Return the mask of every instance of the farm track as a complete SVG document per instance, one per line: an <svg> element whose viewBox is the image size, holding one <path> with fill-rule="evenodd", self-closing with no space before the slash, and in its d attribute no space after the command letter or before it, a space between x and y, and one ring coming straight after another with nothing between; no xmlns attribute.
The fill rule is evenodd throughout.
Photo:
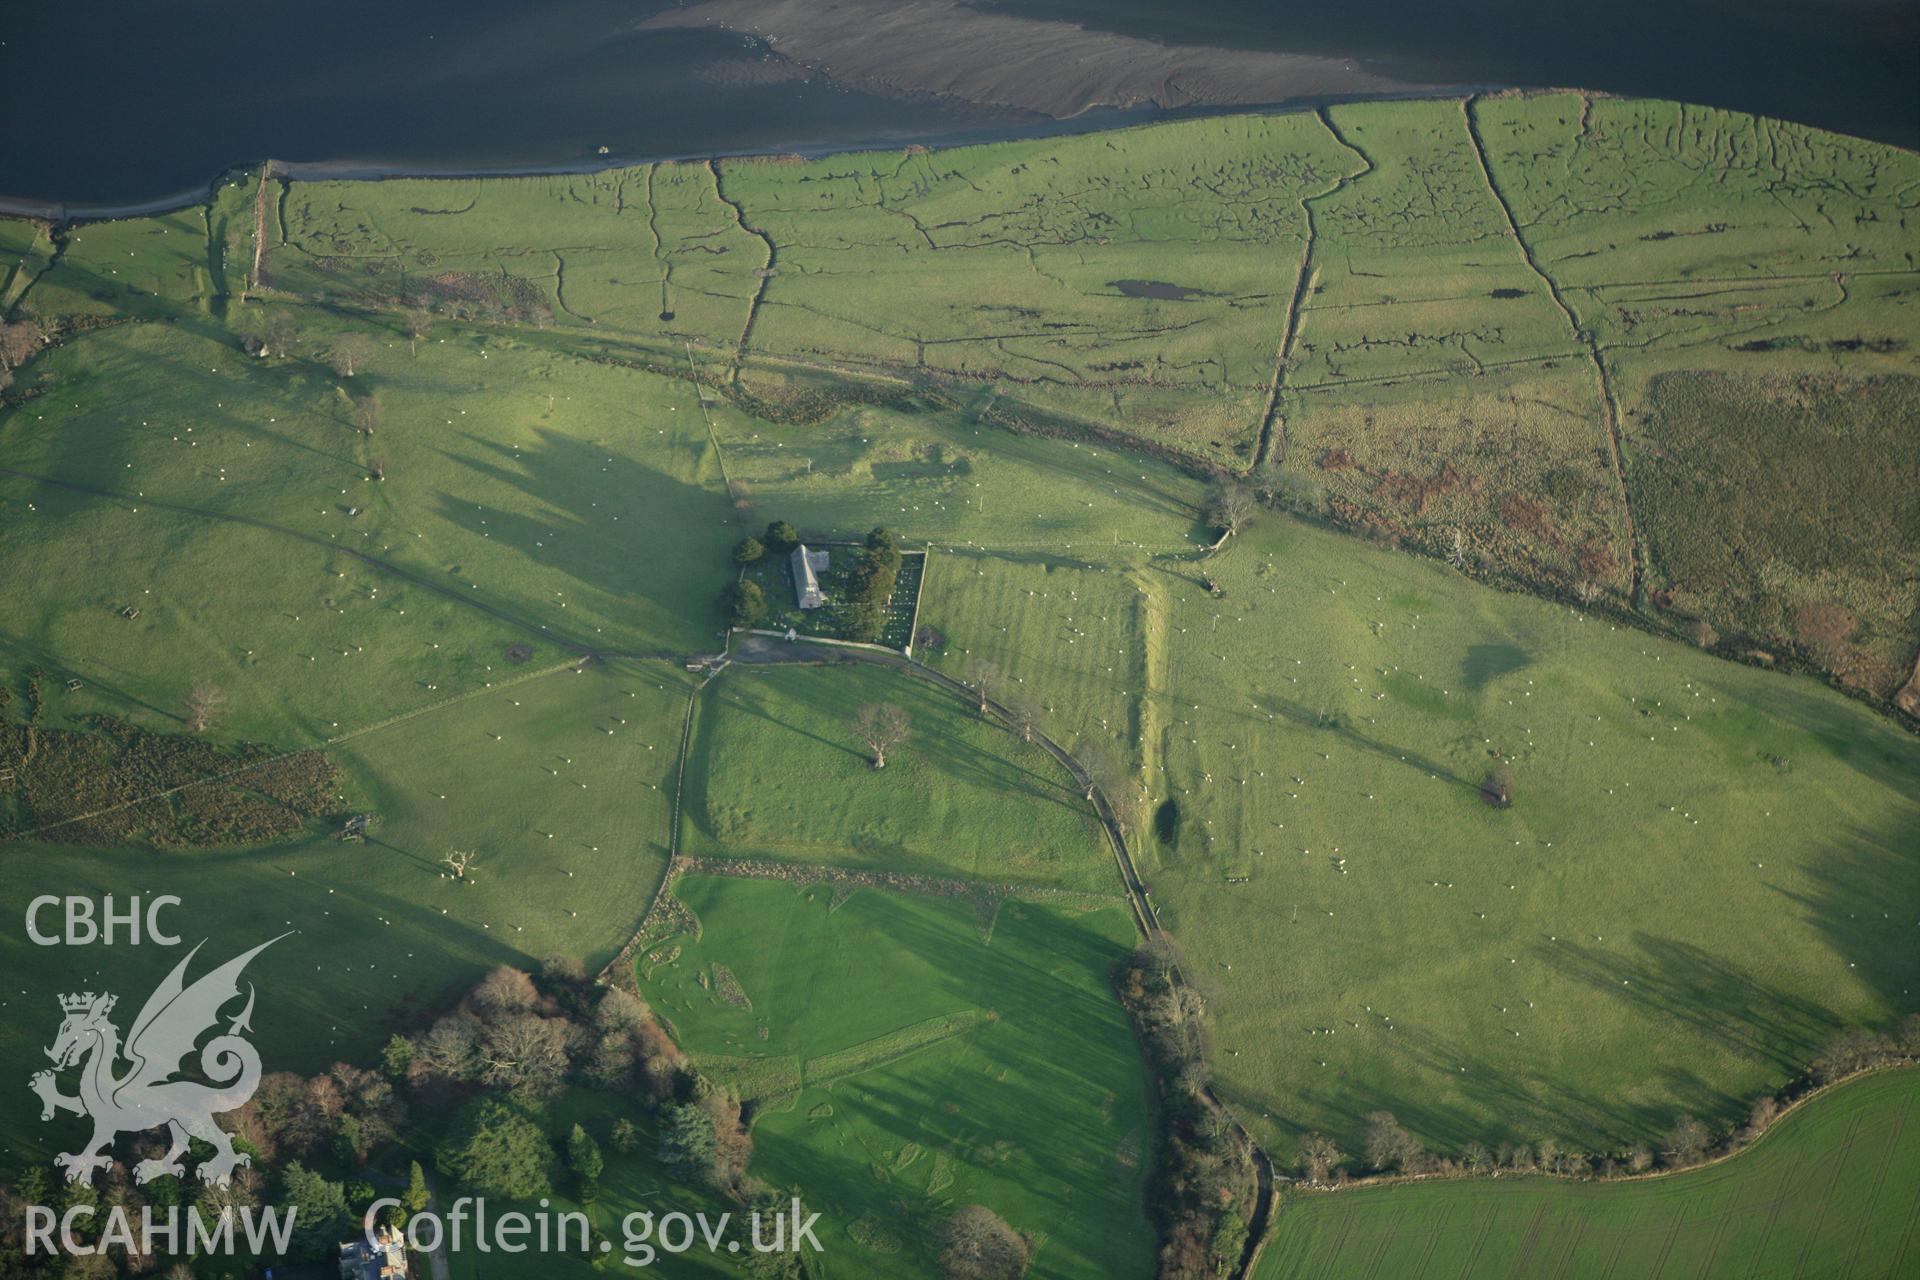
<svg viewBox="0 0 1920 1280"><path fill-rule="evenodd" d="M1806 1275L1808 1265L1813 1255L1813 1248L1825 1223L1835 1188L1858 1134L1863 1118L1856 1116L1833 1160L1833 1174L1823 1190L1818 1212L1798 1257L1794 1274L1798 1277Z"/></svg>
<svg viewBox="0 0 1920 1280"><path fill-rule="evenodd" d="M1864 1199L1864 1203L1871 1205L1877 1201L1885 1181L1887 1170L1891 1163L1913 1105L1912 1099L1908 1099L1894 1121L1885 1144L1881 1160L1876 1169L1871 1189ZM1864 1237L1856 1234L1853 1247L1849 1254L1845 1274L1852 1276Z"/></svg>
<svg viewBox="0 0 1920 1280"><path fill-rule="evenodd" d="M1592 331L1581 324L1556 281L1542 268L1514 218L1511 206L1494 177L1475 113L1476 96L1461 100L1463 119L1481 175L1529 269L1542 282L1569 325L1573 339L1583 347L1595 371L1602 402L1603 423L1609 447L1609 461L1615 478L1630 558L1630 601L1637 609L1644 593L1645 554L1634 516L1620 425L1620 410L1603 353Z"/></svg>

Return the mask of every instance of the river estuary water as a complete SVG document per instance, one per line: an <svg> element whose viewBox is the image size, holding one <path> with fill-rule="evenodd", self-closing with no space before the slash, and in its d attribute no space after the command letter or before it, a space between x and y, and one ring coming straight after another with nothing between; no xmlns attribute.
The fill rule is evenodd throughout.
<svg viewBox="0 0 1920 1280"><path fill-rule="evenodd" d="M773 52L816 0L767 0L759 30L738 23L738 4L704 25L679 19L702 8L650 0L332 0L324 5L232 0L69 0L0 28L0 196L69 205L71 210L137 204L200 189L221 170L269 157L367 171L495 171L740 152L960 140L1069 128L1035 110L910 91L874 80L843 83ZM1172 47L1311 55L1353 68L1358 93L1399 84L1566 86L1667 97L1760 112L1909 146L1920 145L1920 4L1910 0L1420 0L929 0L1002 18L1080 23L1097 39L1119 35ZM1071 128L1152 117L1154 108L1090 111Z"/></svg>

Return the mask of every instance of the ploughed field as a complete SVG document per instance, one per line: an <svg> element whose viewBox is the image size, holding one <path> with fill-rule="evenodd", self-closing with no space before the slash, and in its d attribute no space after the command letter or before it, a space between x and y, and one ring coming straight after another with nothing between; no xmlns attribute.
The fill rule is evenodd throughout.
<svg viewBox="0 0 1920 1280"><path fill-rule="evenodd" d="M494 964L623 957L689 1052L761 1109L753 1172L830 1207L854 1274L926 1272L924 1229L955 1203L987 1203L1038 1241L1035 1268L1059 1275L1146 1273L1152 1233L1132 1211L1148 1156L1146 1085L1106 974L1130 943L1115 860L1083 791L1051 755L952 692L883 667L737 666L703 681L684 660L717 651L730 545L776 518L842 540L883 524L926 555L915 658L992 696L1102 773L1150 896L1209 1006L1216 1090L1284 1167L1311 1130L1356 1151L1366 1113L1387 1108L1434 1151L1545 1141L1596 1153L1656 1140L1685 1111L1724 1128L1846 1027L1881 1026L1916 1008L1920 747L1891 718L1814 680L1725 661L1699 641L1804 660L1886 695L1914 660L1911 329L1913 157L1784 125L1664 104L1557 96L1344 107L941 152L651 167L564 178L365 183L224 182L204 209L60 232L0 222L0 300L58 337L19 369L0 417L0 680L9 913L41 892L180 893L216 940L243 920L299 931L260 958L259 1043L276 1070L370 1061ZM1720 1169L1627 1189L1522 1181L1354 1193L1364 1206L1477 1196L1503 1248L1524 1249L1524 1222L1753 1168L1760 1183L1845 1090ZM0 1067L22 1080L44 1062L56 989L138 987L137 953L64 954L6 935ZM1230 465L1315 522L1268 510L1215 555L1194 459ZM1341 1197L1291 1202L1265 1266L1347 1267ZM865 703L904 707L913 731L877 771L848 722ZM63 1144L24 1093L0 1107L5 1145L42 1161ZM643 1157L610 1162L600 1219L661 1192L660 1169ZM213 774L264 754L301 762L300 787ZM1837 1219L1782 1214L1770 1250L1805 1248ZM223 694L210 728L184 736L197 684ZM1480 798L1496 756L1513 770L1511 808ZM1550 586L1555 598L1496 591L1475 576ZM1644 618L1689 640L1628 624L1637 565ZM375 815L363 842L336 838L352 814Z"/></svg>

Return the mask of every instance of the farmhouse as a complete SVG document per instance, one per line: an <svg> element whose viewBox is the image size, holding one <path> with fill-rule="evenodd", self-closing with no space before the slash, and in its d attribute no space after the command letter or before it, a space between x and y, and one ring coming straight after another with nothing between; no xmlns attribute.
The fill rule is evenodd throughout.
<svg viewBox="0 0 1920 1280"><path fill-rule="evenodd" d="M344 1243L340 1247L339 1274L342 1280L406 1280L408 1272L404 1239L399 1232L388 1226L383 1226L370 1236Z"/></svg>
<svg viewBox="0 0 1920 1280"><path fill-rule="evenodd" d="M804 544L796 545L791 557L792 573L799 608L803 610L817 609L826 602L820 589L817 574L828 567L830 556L828 551L811 552Z"/></svg>

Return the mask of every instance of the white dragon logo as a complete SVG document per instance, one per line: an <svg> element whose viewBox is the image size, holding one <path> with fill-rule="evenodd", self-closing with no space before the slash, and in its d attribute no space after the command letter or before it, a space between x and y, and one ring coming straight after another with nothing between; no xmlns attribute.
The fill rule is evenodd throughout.
<svg viewBox="0 0 1920 1280"><path fill-rule="evenodd" d="M164 1174L185 1175L180 1158L194 1137L214 1146L216 1155L200 1164L197 1174L204 1183L226 1187L234 1169L251 1161L214 1122L213 1115L238 1109L252 1097L262 1075L258 1052L240 1033L249 1030L255 995L248 983L246 1007L199 1051L199 1069L208 1082L174 1079L202 1034L218 1025L221 1008L240 995L239 976L247 964L278 937L243 954L187 986L183 976L200 947L196 946L154 991L133 1023L123 1048L118 1030L108 1018L118 998L89 992L59 998L65 1018L53 1045L45 1051L56 1067L35 1073L30 1086L43 1102L42 1121L64 1110L93 1119L93 1136L79 1151L55 1157L69 1182L91 1183L95 1171L113 1164L108 1151L118 1134L167 1127L172 1147L162 1159L140 1161L133 1170L139 1184ZM76 1097L59 1093L55 1074L83 1061ZM124 1057L131 1067L116 1076L116 1065Z"/></svg>

